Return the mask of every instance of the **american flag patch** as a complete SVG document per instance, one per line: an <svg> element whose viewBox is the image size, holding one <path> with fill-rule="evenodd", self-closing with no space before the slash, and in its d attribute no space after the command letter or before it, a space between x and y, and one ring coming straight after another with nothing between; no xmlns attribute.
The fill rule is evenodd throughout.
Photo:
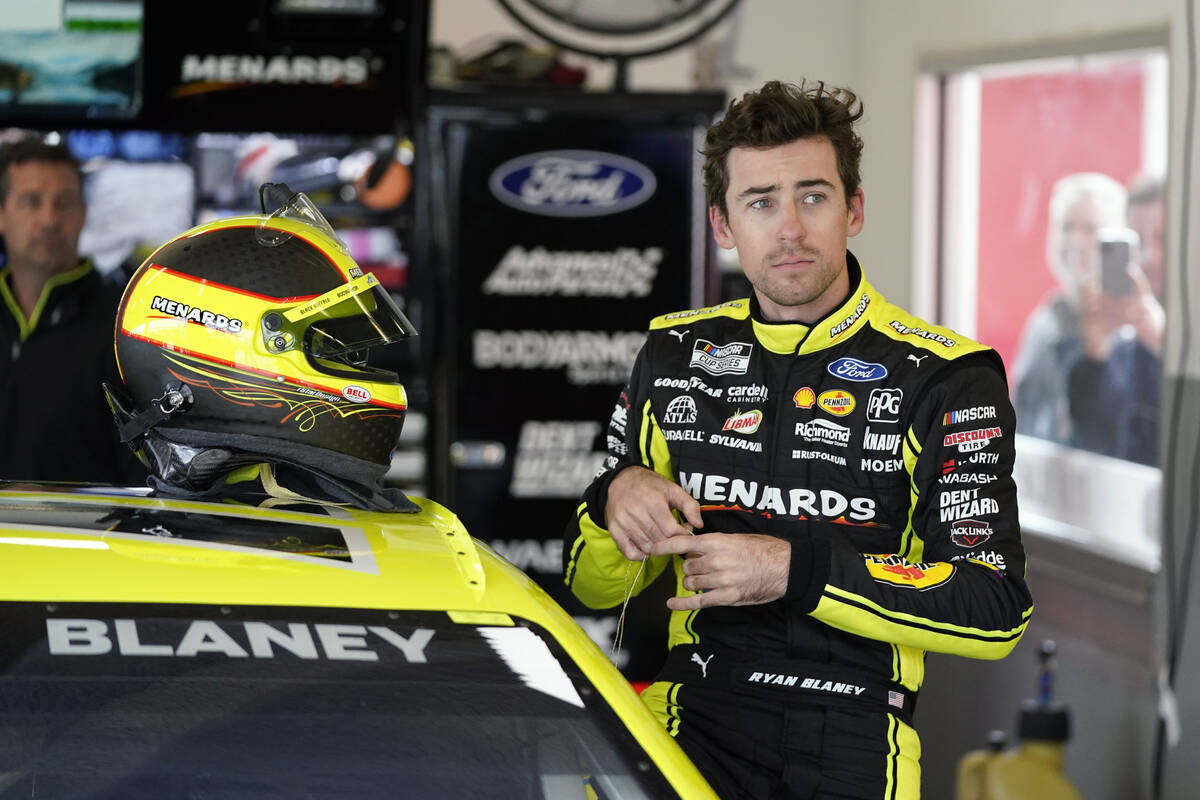
<svg viewBox="0 0 1200 800"><path fill-rule="evenodd" d="M903 709L904 704L904 695L900 692L889 690L888 693L888 704L895 707Z"/></svg>

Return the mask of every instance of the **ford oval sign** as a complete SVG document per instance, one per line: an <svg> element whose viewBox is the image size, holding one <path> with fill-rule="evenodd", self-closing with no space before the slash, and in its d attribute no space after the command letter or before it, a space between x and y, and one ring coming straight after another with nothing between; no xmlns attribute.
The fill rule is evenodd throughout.
<svg viewBox="0 0 1200 800"><path fill-rule="evenodd" d="M489 182L491 192L501 202L511 207L534 214L559 217L583 217L608 215L631 209L647 201L655 192L657 185L655 176L647 167L632 159L605 152L582 150L558 150L529 154L504 162L492 172Z"/></svg>
<svg viewBox="0 0 1200 800"><path fill-rule="evenodd" d="M866 382L879 380L887 376L888 372L885 366L879 363L865 362L849 356L829 363L827 369L830 374L843 379L858 382Z"/></svg>

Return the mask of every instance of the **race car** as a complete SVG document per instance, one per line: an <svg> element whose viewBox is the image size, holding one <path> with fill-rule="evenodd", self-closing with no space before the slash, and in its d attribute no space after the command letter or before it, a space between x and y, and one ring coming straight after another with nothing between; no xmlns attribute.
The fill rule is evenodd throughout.
<svg viewBox="0 0 1200 800"><path fill-rule="evenodd" d="M715 798L711 789L617 671L572 619L524 574L469 534L451 512L431 501L418 499L419 513L377 513L303 501L203 502L156 497L144 490L0 483L0 798L611 798Z"/></svg>

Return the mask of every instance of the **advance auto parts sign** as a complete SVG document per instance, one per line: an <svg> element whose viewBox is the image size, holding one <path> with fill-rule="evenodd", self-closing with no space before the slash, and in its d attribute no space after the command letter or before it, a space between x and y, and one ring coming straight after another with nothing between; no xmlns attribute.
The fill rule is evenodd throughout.
<svg viewBox="0 0 1200 800"><path fill-rule="evenodd" d="M635 208L650 199L657 187L656 177L647 167L632 159L610 153L587 150L560 150L534 153L507 161L493 171L489 180L489 186L494 197L508 206L534 214L556 217L587 217L607 215Z"/></svg>

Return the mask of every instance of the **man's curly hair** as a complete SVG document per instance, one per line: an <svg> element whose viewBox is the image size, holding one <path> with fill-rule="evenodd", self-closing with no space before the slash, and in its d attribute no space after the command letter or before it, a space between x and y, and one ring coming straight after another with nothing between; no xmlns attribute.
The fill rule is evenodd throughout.
<svg viewBox="0 0 1200 800"><path fill-rule="evenodd" d="M836 153L838 171L849 201L861 184L859 169L863 143L852 127L863 115L862 103L849 89L826 87L825 82L792 84L771 80L758 90L731 101L724 117L709 128L701 154L705 157L703 172L707 204L718 207L724 217L728 212L725 197L729 181L727 158L729 151L737 147L762 148L783 145L799 139L820 136L828 137Z"/></svg>

